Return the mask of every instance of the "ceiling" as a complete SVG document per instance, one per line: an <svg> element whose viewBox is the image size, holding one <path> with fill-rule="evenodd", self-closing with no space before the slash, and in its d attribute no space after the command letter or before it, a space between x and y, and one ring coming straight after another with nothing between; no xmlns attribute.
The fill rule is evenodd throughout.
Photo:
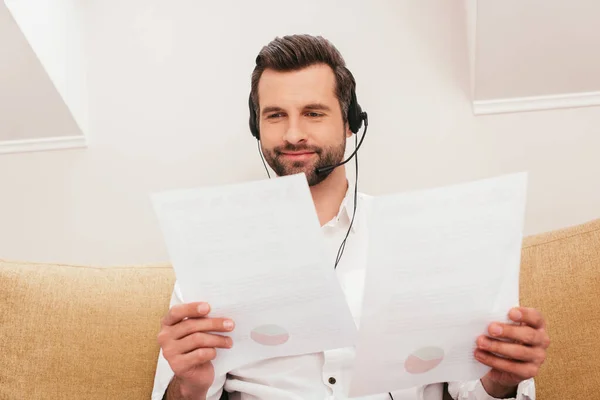
<svg viewBox="0 0 600 400"><path fill-rule="evenodd" d="M69 148L73 146L73 137L83 138L83 134L72 114L52 79L4 2L0 2L0 147L0 154L3 150L16 148L23 149L23 143L38 142L37 146L48 148L56 147L56 142L69 143Z"/></svg>

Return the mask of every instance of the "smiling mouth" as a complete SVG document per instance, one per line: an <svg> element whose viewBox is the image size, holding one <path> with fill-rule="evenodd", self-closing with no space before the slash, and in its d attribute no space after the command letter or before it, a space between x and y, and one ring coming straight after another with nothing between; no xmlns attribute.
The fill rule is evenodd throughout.
<svg viewBox="0 0 600 400"><path fill-rule="evenodd" d="M288 159L295 160L304 160L309 158L316 153L312 152L308 152L288 153L284 152L283 154L282 152L282 156Z"/></svg>

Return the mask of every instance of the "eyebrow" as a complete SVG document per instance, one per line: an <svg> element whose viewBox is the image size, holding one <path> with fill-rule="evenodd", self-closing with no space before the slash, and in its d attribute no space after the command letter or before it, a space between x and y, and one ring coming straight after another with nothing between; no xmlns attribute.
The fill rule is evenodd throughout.
<svg viewBox="0 0 600 400"><path fill-rule="evenodd" d="M265 115L274 112L279 112L283 111L283 109L279 107L273 106L266 106L262 111L262 115Z"/></svg>
<svg viewBox="0 0 600 400"><path fill-rule="evenodd" d="M309 110L310 110L331 111L330 107L327 106L327 105L319 103L313 103L305 106L304 109Z"/></svg>
<svg viewBox="0 0 600 400"><path fill-rule="evenodd" d="M312 103L305 106L303 110L311 110L316 111L314 110L325 111L331 111L330 107L324 104L320 103ZM273 106L268 106L263 109L261 114L264 115L274 112L280 112L284 111L281 107Z"/></svg>

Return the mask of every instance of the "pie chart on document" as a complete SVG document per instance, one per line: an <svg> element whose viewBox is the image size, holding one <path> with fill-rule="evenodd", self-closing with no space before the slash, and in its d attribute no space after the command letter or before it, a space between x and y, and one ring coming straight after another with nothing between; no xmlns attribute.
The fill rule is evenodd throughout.
<svg viewBox="0 0 600 400"><path fill-rule="evenodd" d="M431 346L420 348L409 355L405 362L405 368L408 373L415 374L421 374L430 371L439 365L442 361L444 357L444 350L438 347Z"/></svg>
<svg viewBox="0 0 600 400"><path fill-rule="evenodd" d="M281 345L285 343L289 340L289 335L287 331L283 328L277 325L271 324L266 324L258 327L252 330L250 336L253 341L262 345L269 346L274 346Z"/></svg>

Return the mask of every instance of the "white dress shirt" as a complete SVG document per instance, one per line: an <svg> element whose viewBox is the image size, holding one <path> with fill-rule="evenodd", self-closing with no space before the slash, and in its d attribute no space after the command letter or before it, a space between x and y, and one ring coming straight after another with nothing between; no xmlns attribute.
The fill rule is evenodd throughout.
<svg viewBox="0 0 600 400"><path fill-rule="evenodd" d="M348 379L354 357L354 348L341 348L317 353L269 359L234 369L225 376L217 376L208 393L208 400L219 400L223 390L229 392L229 398L233 400L254 400L258 399L273 400L305 400L348 399L342 389ZM366 212L370 197L359 192L355 219L341 259L336 269L338 279L343 289L354 319L359 322L367 251L367 239ZM353 211L354 197L354 189L349 184L349 189L336 217L322 226L329 250L333 268L338 249L348 230ZM448 388L450 395L456 400L490 400L495 399L486 393L479 380L462 382L450 382ZM439 383L390 393L394 400L443 400L443 384ZM152 400L161 400L174 373L160 350L152 395ZM533 378L519 384L516 400L535 400L535 388ZM169 306L183 303L184 300L176 281ZM359 400L390 400L388 393L352 399Z"/></svg>

